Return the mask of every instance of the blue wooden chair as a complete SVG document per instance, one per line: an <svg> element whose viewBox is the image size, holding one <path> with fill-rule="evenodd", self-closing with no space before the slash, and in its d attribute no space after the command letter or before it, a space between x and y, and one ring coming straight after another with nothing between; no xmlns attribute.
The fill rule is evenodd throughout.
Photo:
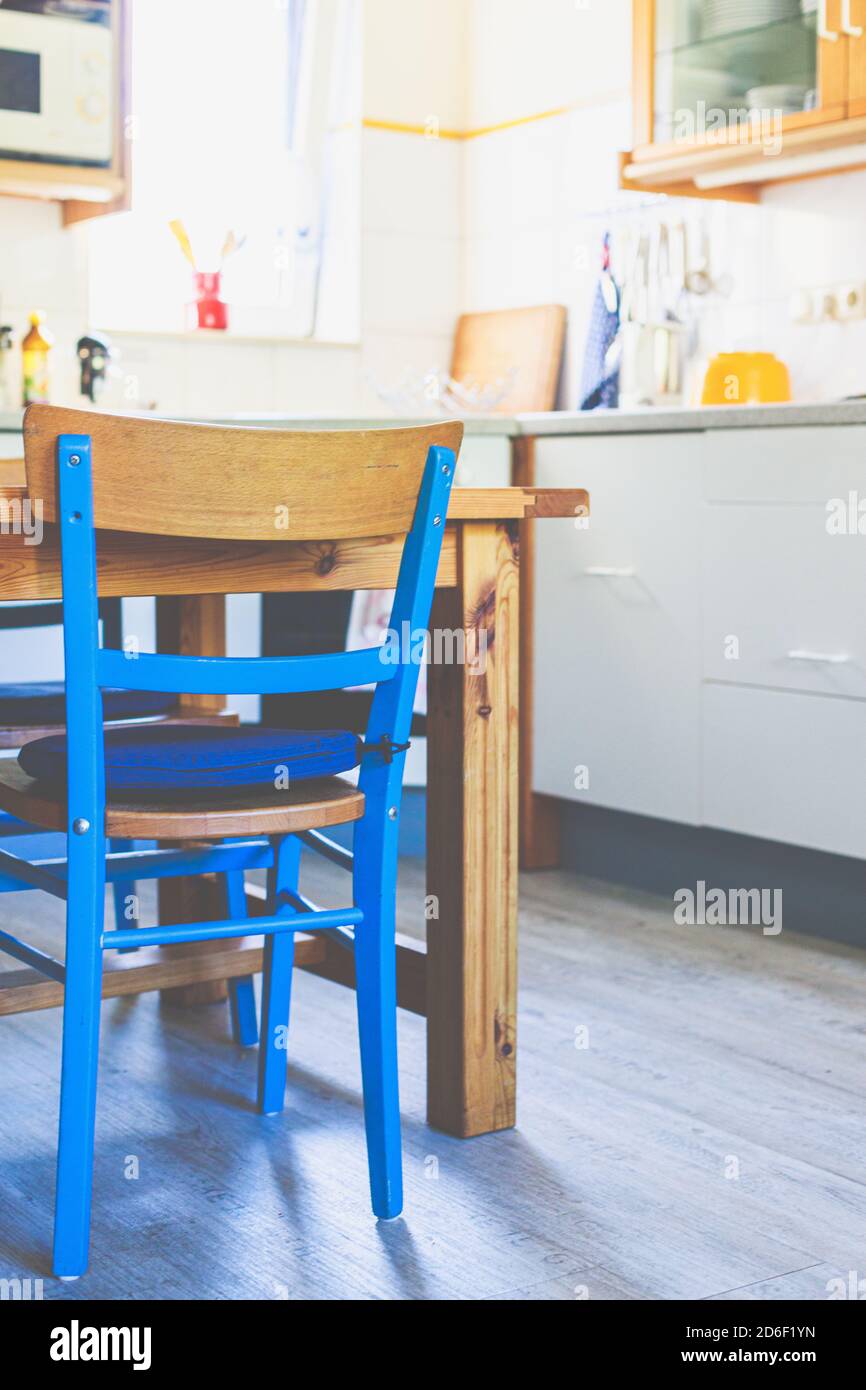
<svg viewBox="0 0 866 1390"><path fill-rule="evenodd" d="M266 938L257 1105L266 1114L282 1109L295 931L324 931L354 953L366 1131L373 1212L386 1220L403 1209L396 1039L395 893L402 779L419 661L419 643L407 641L394 662L394 648L275 658L207 658L125 654L97 645L97 528L165 536L304 543L287 551L287 558L360 537L406 536L391 621L398 635L427 628L462 425L318 434L193 426L31 406L24 421L28 491L43 499L45 521L59 523L62 557L68 736L32 742L0 770L0 807L30 823L67 832L67 859L40 865L0 851L0 873L67 900L66 965L0 933L0 946L65 985L54 1265L60 1278L76 1278L86 1270L89 1240L102 962L104 950L260 935ZM344 731L272 731L260 728L103 731L101 691L110 688L243 694L327 690L369 683L376 687L365 739ZM102 905L105 881L215 872L231 875L227 920L104 931ZM302 842L352 870L352 905L321 910L301 893L297 883ZM268 869L268 915L248 919L238 875L257 866ZM106 837L186 842L182 847L106 855ZM342 849L321 831L339 823L354 823L354 853ZM360 765L357 788L336 775Z"/></svg>
<svg viewBox="0 0 866 1390"><path fill-rule="evenodd" d="M29 742L61 730L65 719L65 693L62 681L0 683L0 750L18 749ZM106 726L143 721L158 723L187 719L175 693L120 689L103 692L103 713ZM259 1041L253 981L243 977L228 982L232 1034L239 1047L253 1046ZM55 603L0 606L0 631L31 629L62 625L62 605ZM98 602L104 646L118 648L124 646L121 600L109 599ZM128 926L127 909L130 897L137 898L135 882L116 882L111 886L116 927ZM7 837L38 834L38 830L8 815L0 815L0 847ZM237 892L238 884L225 880L226 893ZM0 890L15 887L14 881L0 879ZM109 847L119 851L126 846L117 839ZM130 946L123 951L132 954L139 948Z"/></svg>

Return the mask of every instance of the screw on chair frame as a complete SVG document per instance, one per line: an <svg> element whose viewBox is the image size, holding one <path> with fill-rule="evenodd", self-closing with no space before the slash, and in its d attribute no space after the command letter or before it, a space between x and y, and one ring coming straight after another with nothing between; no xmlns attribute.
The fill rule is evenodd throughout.
<svg viewBox="0 0 866 1390"><path fill-rule="evenodd" d="M416 645L393 665L379 648L308 657L232 658L138 654L133 662L122 651L98 647L96 559L90 435L61 434L57 440L58 512L61 538L66 664L67 750L67 857L30 863L0 851L0 886L38 887L67 901L66 966L11 938L0 936L0 948L65 984L62 1071L54 1252L54 1271L62 1278L75 1278L85 1271L88 1254L103 950L251 936L266 936L259 1077L259 1109L268 1114L283 1108L293 942L297 930L326 932L355 953L359 1031L372 1205L377 1217L391 1219L403 1209L396 1039L395 905L399 816L406 751L421 654ZM355 827L353 854L316 832L222 841L211 847L106 854L106 794L101 691L105 687L198 693L297 693L371 683L376 684L359 781L365 808ZM456 458L452 447L430 446L410 527L406 536L391 621L395 631L427 629ZM106 882L197 873L226 873L228 915L224 921L105 931L100 912ZM297 876L302 843L352 870L353 905L322 910L298 893ZM270 889L267 916L247 918L242 871L266 866Z"/></svg>

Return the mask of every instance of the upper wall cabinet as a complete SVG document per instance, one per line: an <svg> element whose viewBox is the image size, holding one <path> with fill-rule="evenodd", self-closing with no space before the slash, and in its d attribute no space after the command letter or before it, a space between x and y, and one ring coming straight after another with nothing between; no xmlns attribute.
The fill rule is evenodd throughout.
<svg viewBox="0 0 866 1390"><path fill-rule="evenodd" d="M129 0L5 0L0 7L0 194L63 201L67 221L123 205L128 185L126 126L129 96Z"/></svg>
<svg viewBox="0 0 866 1390"><path fill-rule="evenodd" d="M634 0L634 147L622 163L622 186L689 195L755 199L762 185L866 164L866 0Z"/></svg>

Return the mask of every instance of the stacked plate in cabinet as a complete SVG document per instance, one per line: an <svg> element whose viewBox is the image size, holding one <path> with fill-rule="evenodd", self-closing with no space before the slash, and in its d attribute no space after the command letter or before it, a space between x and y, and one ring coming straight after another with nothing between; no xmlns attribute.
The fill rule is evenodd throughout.
<svg viewBox="0 0 866 1390"><path fill-rule="evenodd" d="M800 0L705 0L701 32L704 39L719 37L723 35L797 17L801 13Z"/></svg>

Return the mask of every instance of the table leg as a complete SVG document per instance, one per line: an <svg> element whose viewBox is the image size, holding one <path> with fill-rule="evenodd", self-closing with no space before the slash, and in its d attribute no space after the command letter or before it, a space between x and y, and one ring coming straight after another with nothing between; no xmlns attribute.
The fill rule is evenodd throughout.
<svg viewBox="0 0 866 1390"><path fill-rule="evenodd" d="M219 656L225 654L225 598L221 595L157 598L157 650L168 653ZM220 884L214 875L161 880L158 885L159 917L161 923L219 919L225 916L225 905ZM165 998L188 1005L204 1004L224 1000L227 996L227 985L219 979L162 991ZM224 694L185 695L183 704L202 713L215 713L226 707ZM162 948L180 955L195 955L219 949L230 943L214 942L192 943ZM243 939L231 943L236 948L243 947Z"/></svg>
<svg viewBox="0 0 866 1390"><path fill-rule="evenodd" d="M520 706L519 855L520 867L526 869L555 868L560 862L559 829L559 809L557 799L533 792L534 680L535 559L536 521L532 519L520 523L521 596L520 601L520 667L521 681ZM512 485L532 487L536 484L536 439L516 436L512 441Z"/></svg>
<svg viewBox="0 0 866 1390"><path fill-rule="evenodd" d="M428 674L427 881L428 903L428 1119L432 1125L463 1138L515 1125L517 945L517 846L519 585L515 539L508 526L479 522L459 527L458 588L437 590L431 623L433 635L464 629L467 635L466 664L431 663Z"/></svg>

